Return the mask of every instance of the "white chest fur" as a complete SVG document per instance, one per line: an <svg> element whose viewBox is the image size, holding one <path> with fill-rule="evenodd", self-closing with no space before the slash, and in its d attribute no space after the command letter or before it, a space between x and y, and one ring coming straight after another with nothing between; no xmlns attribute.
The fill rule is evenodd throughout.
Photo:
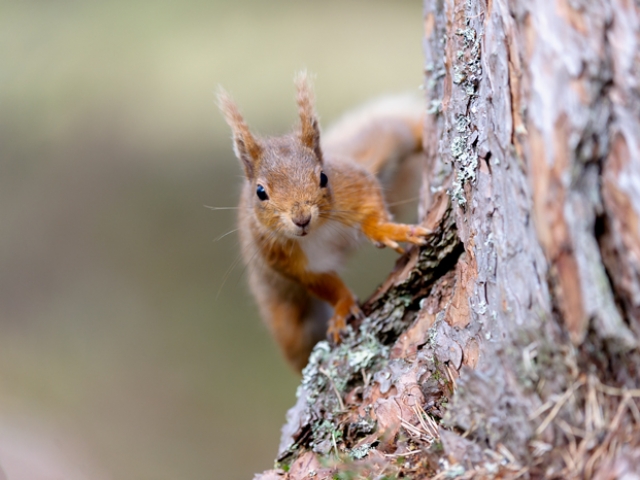
<svg viewBox="0 0 640 480"><path fill-rule="evenodd" d="M351 249L358 245L362 240L363 236L357 228L349 227L334 221L329 221L318 228L310 232L309 235L300 239L299 243L307 259L307 269L313 272L319 273L335 271L339 271L344 265L346 257Z"/></svg>

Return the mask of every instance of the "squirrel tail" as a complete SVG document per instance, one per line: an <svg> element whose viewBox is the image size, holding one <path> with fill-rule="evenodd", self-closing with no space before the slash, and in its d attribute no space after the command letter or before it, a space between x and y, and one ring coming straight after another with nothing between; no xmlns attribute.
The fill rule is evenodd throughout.
<svg viewBox="0 0 640 480"><path fill-rule="evenodd" d="M404 203L412 192L417 192L420 181L420 163L422 159L422 140L425 110L424 102L418 95L407 94L380 98L348 113L331 126L322 136L322 150L326 155L338 157L347 157L377 176L385 192L385 198L389 205Z"/></svg>

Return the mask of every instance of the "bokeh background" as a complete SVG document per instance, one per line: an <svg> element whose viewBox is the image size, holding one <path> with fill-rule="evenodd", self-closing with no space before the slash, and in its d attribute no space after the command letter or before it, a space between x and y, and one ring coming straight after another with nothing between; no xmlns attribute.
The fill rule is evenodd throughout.
<svg viewBox="0 0 640 480"><path fill-rule="evenodd" d="M321 122L326 125L343 111L381 93L417 89L422 80L420 0L299 1L193 0L30 1L0 2L0 469L0 477L11 480L66 479L244 479L272 466L286 409L294 403L298 377L288 369L260 321L246 288L234 233L215 241L234 228L234 211L213 211L203 206L235 207L242 175L231 150L229 130L215 107L214 91L221 83L235 96L251 126L263 133L284 132L297 120L292 79L295 71L305 67L317 74L316 89ZM345 279L364 298L384 277L395 255L367 248L349 266Z"/></svg>

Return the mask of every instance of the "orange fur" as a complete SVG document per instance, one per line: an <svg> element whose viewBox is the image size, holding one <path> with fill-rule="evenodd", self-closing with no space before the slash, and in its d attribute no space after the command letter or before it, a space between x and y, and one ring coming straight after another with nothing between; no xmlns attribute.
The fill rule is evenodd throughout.
<svg viewBox="0 0 640 480"><path fill-rule="evenodd" d="M249 283L264 318L289 362L298 370L302 369L314 344L328 333L337 342L349 315L361 315L356 298L338 275L346 254L357 245L359 237L364 236L379 246L387 246L401 252L400 242L423 244L428 231L422 227L393 223L385 203L378 175L392 178L404 159L420 149L422 123L421 106L414 104L399 107L392 102L386 107L364 111L344 122L340 132L330 134L322 146L313 95L307 76L304 72L296 78L300 130L286 136L262 139L253 136L230 97L223 90L219 94L219 104L233 132L234 150L245 167L246 179L240 201L239 226L243 257L248 267Z"/></svg>

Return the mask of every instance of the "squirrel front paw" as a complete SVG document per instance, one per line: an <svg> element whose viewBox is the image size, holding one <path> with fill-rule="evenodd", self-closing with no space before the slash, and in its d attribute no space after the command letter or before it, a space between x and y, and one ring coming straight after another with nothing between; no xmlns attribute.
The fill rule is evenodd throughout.
<svg viewBox="0 0 640 480"><path fill-rule="evenodd" d="M360 319L364 318L364 314L355 300L353 303L348 309L340 309L336 308L334 315L329 321L329 324L327 334L334 344L338 345L341 341L340 335L346 328L347 324L346 320L350 315L355 319Z"/></svg>
<svg viewBox="0 0 640 480"><path fill-rule="evenodd" d="M367 229L365 233L373 242L377 246L381 248L385 246L393 249L399 253L404 253L404 249L400 247L399 242L405 242L420 245L424 245L428 242L425 237L431 234L431 231L421 226L391 223L380 223Z"/></svg>

